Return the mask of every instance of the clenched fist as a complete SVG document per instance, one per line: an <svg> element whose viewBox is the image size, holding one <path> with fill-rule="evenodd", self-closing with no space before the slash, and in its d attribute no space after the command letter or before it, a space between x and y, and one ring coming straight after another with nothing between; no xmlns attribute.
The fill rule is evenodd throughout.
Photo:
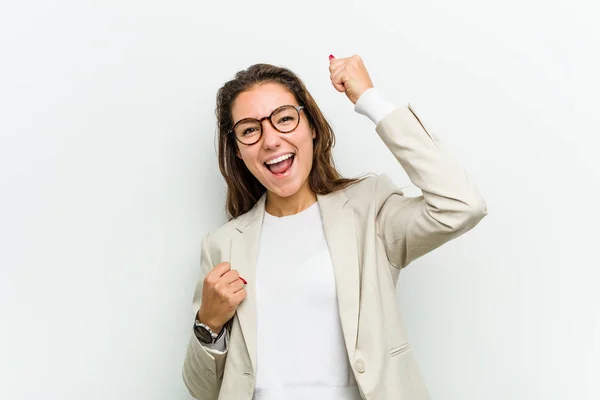
<svg viewBox="0 0 600 400"><path fill-rule="evenodd" d="M208 326L216 333L220 332L227 321L231 319L235 313L239 305L246 297L245 283L240 276L237 270L232 270L229 262L222 262L213 268L206 276L203 282L202 301L201 306L197 316L198 320Z"/></svg>
<svg viewBox="0 0 600 400"><path fill-rule="evenodd" d="M366 68L362 60L358 55L346 58L336 58L330 55L330 64L329 68L331 81L336 90L345 93L352 103L355 104L361 95L368 89L373 87L373 84Z"/></svg>

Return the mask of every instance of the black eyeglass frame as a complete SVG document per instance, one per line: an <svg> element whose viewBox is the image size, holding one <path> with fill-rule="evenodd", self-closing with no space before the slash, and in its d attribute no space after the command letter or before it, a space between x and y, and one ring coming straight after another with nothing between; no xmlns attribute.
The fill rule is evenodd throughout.
<svg viewBox="0 0 600 400"><path fill-rule="evenodd" d="M229 135L233 135L236 140L240 143L249 146L254 144L258 142L262 137L263 133L262 123L266 118L273 128L277 131L281 133L290 133L294 131L299 126L300 122L300 111L304 109L304 106L286 105L282 105L273 110L271 114L260 119L250 118L246 118L242 119L234 124L234 125L228 132ZM297 110L298 116L298 122L296 126L292 129L288 131L282 131L276 127L271 119L274 114L280 110L287 107L291 107ZM258 121L259 125L261 128L260 134L257 139L257 140L251 143L245 143L240 140L235 133L235 129L240 123L249 121Z"/></svg>

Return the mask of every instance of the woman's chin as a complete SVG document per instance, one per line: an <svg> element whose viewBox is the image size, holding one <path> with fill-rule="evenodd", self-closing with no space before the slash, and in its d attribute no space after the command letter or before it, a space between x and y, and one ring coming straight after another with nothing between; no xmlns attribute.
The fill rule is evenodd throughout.
<svg viewBox="0 0 600 400"><path fill-rule="evenodd" d="M272 188L267 190L277 197L284 198L286 198L292 196L298 192L297 188L296 190L295 190L291 188Z"/></svg>
<svg viewBox="0 0 600 400"><path fill-rule="evenodd" d="M268 185L271 187L267 187L267 191L278 197L282 198L286 198L294 195L300 190L300 185L295 183L291 182L283 186L275 185Z"/></svg>

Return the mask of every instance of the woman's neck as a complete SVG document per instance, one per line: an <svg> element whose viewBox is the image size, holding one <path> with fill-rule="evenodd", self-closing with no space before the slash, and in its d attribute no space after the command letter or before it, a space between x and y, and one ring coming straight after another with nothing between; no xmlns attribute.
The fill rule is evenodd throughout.
<svg viewBox="0 0 600 400"><path fill-rule="evenodd" d="M286 197L281 197L271 192L267 193L266 203L265 207L267 212L272 215L278 217L283 217L296 214L308 208L317 201L317 195L310 189L308 185L306 185L293 195Z"/></svg>

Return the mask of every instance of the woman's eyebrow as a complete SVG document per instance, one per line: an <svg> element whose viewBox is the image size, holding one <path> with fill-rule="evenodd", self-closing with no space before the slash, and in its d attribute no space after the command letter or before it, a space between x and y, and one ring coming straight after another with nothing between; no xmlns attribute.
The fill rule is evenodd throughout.
<svg viewBox="0 0 600 400"><path fill-rule="evenodd" d="M235 123L248 119L254 119L258 120L265 117L269 117L275 110L283 106L288 105L292 105L296 107L299 107L299 105L295 104L293 104L297 102L293 101L295 102L285 103L283 103L277 106L270 111L269 114L265 115L262 117L245 117L241 118L234 122Z"/></svg>

